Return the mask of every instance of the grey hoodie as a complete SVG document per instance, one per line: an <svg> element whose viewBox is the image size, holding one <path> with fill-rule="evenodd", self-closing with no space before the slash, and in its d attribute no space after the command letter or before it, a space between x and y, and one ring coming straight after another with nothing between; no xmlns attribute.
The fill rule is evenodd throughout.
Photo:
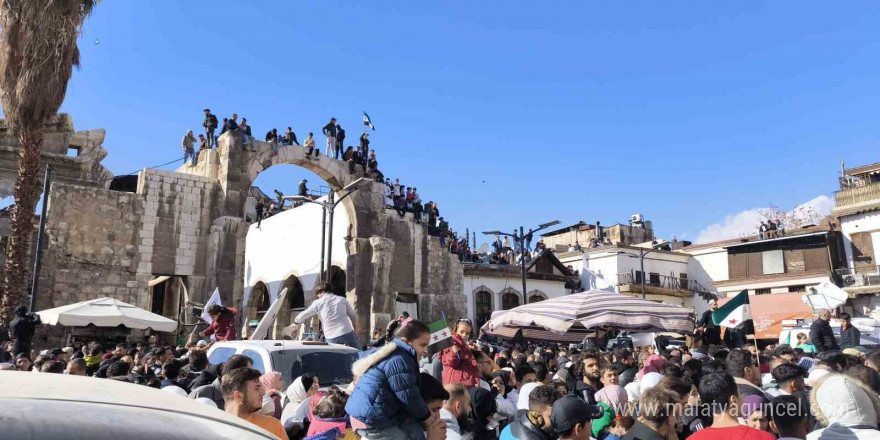
<svg viewBox="0 0 880 440"><path fill-rule="evenodd" d="M880 421L880 398L866 386L851 377L837 374L829 374L818 383L813 389L810 396L812 410L818 420L826 427L812 432L807 435L807 440L880 440L880 432L877 428Z"/></svg>

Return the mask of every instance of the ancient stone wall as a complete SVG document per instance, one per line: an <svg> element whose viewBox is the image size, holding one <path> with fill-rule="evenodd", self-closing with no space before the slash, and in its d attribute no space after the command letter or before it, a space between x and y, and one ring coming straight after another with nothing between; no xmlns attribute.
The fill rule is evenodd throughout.
<svg viewBox="0 0 880 440"><path fill-rule="evenodd" d="M56 184L52 189L48 207L47 238L40 288L37 304L37 310L55 307L104 296L113 297L125 302L144 306L144 290L146 283L138 283L135 277L141 258L137 244L140 239L140 227L144 212L143 199L138 194L110 191L98 188L90 188Z"/></svg>
<svg viewBox="0 0 880 440"><path fill-rule="evenodd" d="M384 328L394 312L397 293L418 294L422 320L437 319L443 311L451 318L466 315L467 306L461 293L462 269L456 255L450 254L438 237L430 237L424 224L415 224L411 214L404 219L383 207L383 184L349 173L344 163L325 157L307 159L301 146L284 146L275 155L268 143L256 141L243 146L241 136L225 134L218 139L218 149L200 153L198 166L169 171L145 169L139 173L136 193L109 190L110 175L99 163L104 156L103 130L71 133L51 149L59 151L65 145L76 145L81 155L65 159L54 153L43 153L69 164L65 179L53 185L49 201L48 241L37 310L105 296L113 297L150 310L152 293L148 283L158 276L175 276L184 281L189 301L204 302L216 286L225 304L243 309L245 235L248 225L243 217L248 191L259 172L276 164L296 164L317 173L337 192L350 185L359 189L343 201L351 226L350 231L334 231L351 236L346 241L346 293L359 315L358 330L363 339L373 327ZM0 162L6 147L0 144Z"/></svg>

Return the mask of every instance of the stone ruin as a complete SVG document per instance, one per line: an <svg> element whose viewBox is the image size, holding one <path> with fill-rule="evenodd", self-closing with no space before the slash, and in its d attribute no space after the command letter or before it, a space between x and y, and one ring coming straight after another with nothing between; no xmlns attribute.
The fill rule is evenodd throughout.
<svg viewBox="0 0 880 440"><path fill-rule="evenodd" d="M40 310L107 296L177 319L187 301L204 303L215 288L219 288L223 304L243 309L244 249L248 224L245 218L245 202L257 174L276 164L295 164L316 173L336 192L360 177L349 173L346 164L322 155L319 159L305 159L303 146L281 146L276 156L267 142L254 141L255 153L243 148L241 136L225 134L218 138L218 148L199 152L198 165L170 171L145 168L135 175L115 177L100 163L107 153L103 146L104 130L74 131L71 117L61 114L49 127L42 153L44 163L52 163L55 176L49 197L47 232L36 310ZM346 295L359 317L357 330L364 341L372 328L384 328L392 317L398 291L418 295L419 315L428 320L440 315L441 310L451 317L466 316L467 306L461 292L462 268L456 256L448 253L437 237L428 236L426 226L403 219L383 206L383 184L369 180L361 181L358 191L344 200L352 227L347 241ZM18 143L0 121L0 183L15 182ZM42 326L34 344L43 345L63 337L62 329ZM167 282L161 310L156 310L155 285ZM0 235L4 225L0 217Z"/></svg>

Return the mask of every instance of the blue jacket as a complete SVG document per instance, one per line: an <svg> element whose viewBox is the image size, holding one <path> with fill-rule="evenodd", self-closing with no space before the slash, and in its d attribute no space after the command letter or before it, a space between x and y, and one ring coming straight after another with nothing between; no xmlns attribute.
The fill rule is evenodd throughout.
<svg viewBox="0 0 880 440"><path fill-rule="evenodd" d="M355 376L360 376L356 386L348 400L345 409L350 416L372 428L381 429L398 425L409 416L420 422L426 420L430 415L427 406L420 393L419 382L419 371L414 348L396 337L392 342L381 347L364 352L363 357L353 365L352 369Z"/></svg>

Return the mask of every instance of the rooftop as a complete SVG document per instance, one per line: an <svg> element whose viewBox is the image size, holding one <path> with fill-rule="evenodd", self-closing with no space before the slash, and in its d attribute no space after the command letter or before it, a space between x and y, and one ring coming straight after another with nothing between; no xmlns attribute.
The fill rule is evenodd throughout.
<svg viewBox="0 0 880 440"><path fill-rule="evenodd" d="M826 217L820 221L819 225L807 226L799 229L787 231L785 236L775 239L768 239L760 240L757 234L751 236L706 243L697 244L681 248L685 252L694 250L705 249L716 247L729 247L749 243L788 239L794 237L808 235L812 235L816 233L834 230L830 217Z"/></svg>

